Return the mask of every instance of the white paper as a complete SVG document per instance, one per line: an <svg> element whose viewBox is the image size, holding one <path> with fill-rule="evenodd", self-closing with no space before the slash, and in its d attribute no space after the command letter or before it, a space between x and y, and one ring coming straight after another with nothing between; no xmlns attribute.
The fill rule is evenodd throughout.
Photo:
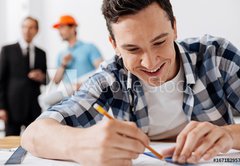
<svg viewBox="0 0 240 166"><path fill-rule="evenodd" d="M31 155L32 154L28 153L23 161L24 162L20 165L37 166L80 166L77 163L69 161L51 160L39 158ZM133 160L133 166L155 166L170 165L168 166L174 165L178 165L176 164L168 163L164 161L163 161L141 154L138 159ZM14 151L13 149L9 150L6 150L0 149L0 165L3 165L12 154ZM151 145L150 146L159 152L164 149L169 148L175 145L174 143L162 143L159 142L155 143L151 143ZM213 162L213 160L207 161L203 161L203 160L196 166L200 165L198 166L204 165L202 166L209 165L213 165L230 166L228 165L235 166L240 165L240 163L221 163ZM231 150L226 154L221 154L216 157L217 158L222 158L220 157L227 158L240 158L240 151L235 150ZM147 149L144 151L149 152Z"/></svg>

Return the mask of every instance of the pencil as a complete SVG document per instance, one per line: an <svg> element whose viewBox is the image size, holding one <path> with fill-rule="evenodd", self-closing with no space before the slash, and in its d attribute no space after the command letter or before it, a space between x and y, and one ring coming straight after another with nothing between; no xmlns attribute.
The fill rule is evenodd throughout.
<svg viewBox="0 0 240 166"><path fill-rule="evenodd" d="M99 105L96 103L92 106L99 112L99 113L107 117L108 118L113 120L114 118L110 115L109 115L107 111L103 110L105 109L103 108ZM163 156L156 151L151 147L147 145L144 146L149 150L157 157L161 160L165 159L164 158Z"/></svg>

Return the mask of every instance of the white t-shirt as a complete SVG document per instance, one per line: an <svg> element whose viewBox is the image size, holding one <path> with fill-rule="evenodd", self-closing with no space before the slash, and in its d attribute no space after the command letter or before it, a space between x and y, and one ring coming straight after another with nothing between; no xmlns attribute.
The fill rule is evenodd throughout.
<svg viewBox="0 0 240 166"><path fill-rule="evenodd" d="M171 80L158 87L153 87L142 82L145 95L148 107L148 112L149 116L150 126L148 134L151 140L163 139L168 138L175 137L186 125L188 121L187 117L183 111L182 107L183 103L183 94L184 74L183 67L181 66L179 71L177 75Z"/></svg>

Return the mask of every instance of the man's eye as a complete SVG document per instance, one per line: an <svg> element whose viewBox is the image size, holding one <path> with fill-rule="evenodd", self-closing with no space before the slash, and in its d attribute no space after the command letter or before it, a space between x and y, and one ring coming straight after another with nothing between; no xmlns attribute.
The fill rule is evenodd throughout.
<svg viewBox="0 0 240 166"><path fill-rule="evenodd" d="M130 52L135 52L139 50L138 48L132 48L127 50Z"/></svg>
<svg viewBox="0 0 240 166"><path fill-rule="evenodd" d="M163 41L154 43L155 46L158 46L164 43L166 40Z"/></svg>

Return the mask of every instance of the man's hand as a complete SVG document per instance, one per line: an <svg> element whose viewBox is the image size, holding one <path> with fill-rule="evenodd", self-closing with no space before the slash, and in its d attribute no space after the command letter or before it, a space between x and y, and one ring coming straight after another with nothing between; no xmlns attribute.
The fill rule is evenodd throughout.
<svg viewBox="0 0 240 166"><path fill-rule="evenodd" d="M35 70L31 70L28 75L29 79L31 79L38 82L43 82L46 76L41 70L37 69Z"/></svg>
<svg viewBox="0 0 240 166"><path fill-rule="evenodd" d="M71 158L75 161L87 166L97 165L100 166L128 166L132 165L132 159L136 159L139 155L144 152L145 146L149 144L149 140L147 136L139 129L136 127L135 123L129 122L124 122L116 120L109 120L109 121L97 124L85 130L81 135L79 139L79 143L75 142L72 148Z"/></svg>
<svg viewBox="0 0 240 166"><path fill-rule="evenodd" d="M2 109L0 109L0 119L1 119L5 122L7 122L8 118L6 110Z"/></svg>
<svg viewBox="0 0 240 166"><path fill-rule="evenodd" d="M165 156L169 156L173 155L173 159L175 162L182 163L197 163L202 157L204 160L208 160L212 158L221 152L224 153L228 151L232 148L233 148L233 138L229 131L223 127L217 126L212 124L208 122L201 122L191 121L182 131L177 137L176 146L167 150L163 151L163 155Z"/></svg>
<svg viewBox="0 0 240 166"><path fill-rule="evenodd" d="M68 54L64 56L62 61L62 65L67 66L68 64L72 59L72 55L70 54Z"/></svg>
<svg viewBox="0 0 240 166"><path fill-rule="evenodd" d="M74 91L80 90L78 89L81 87L82 83L80 82L76 82L78 83L72 84L72 86Z"/></svg>

